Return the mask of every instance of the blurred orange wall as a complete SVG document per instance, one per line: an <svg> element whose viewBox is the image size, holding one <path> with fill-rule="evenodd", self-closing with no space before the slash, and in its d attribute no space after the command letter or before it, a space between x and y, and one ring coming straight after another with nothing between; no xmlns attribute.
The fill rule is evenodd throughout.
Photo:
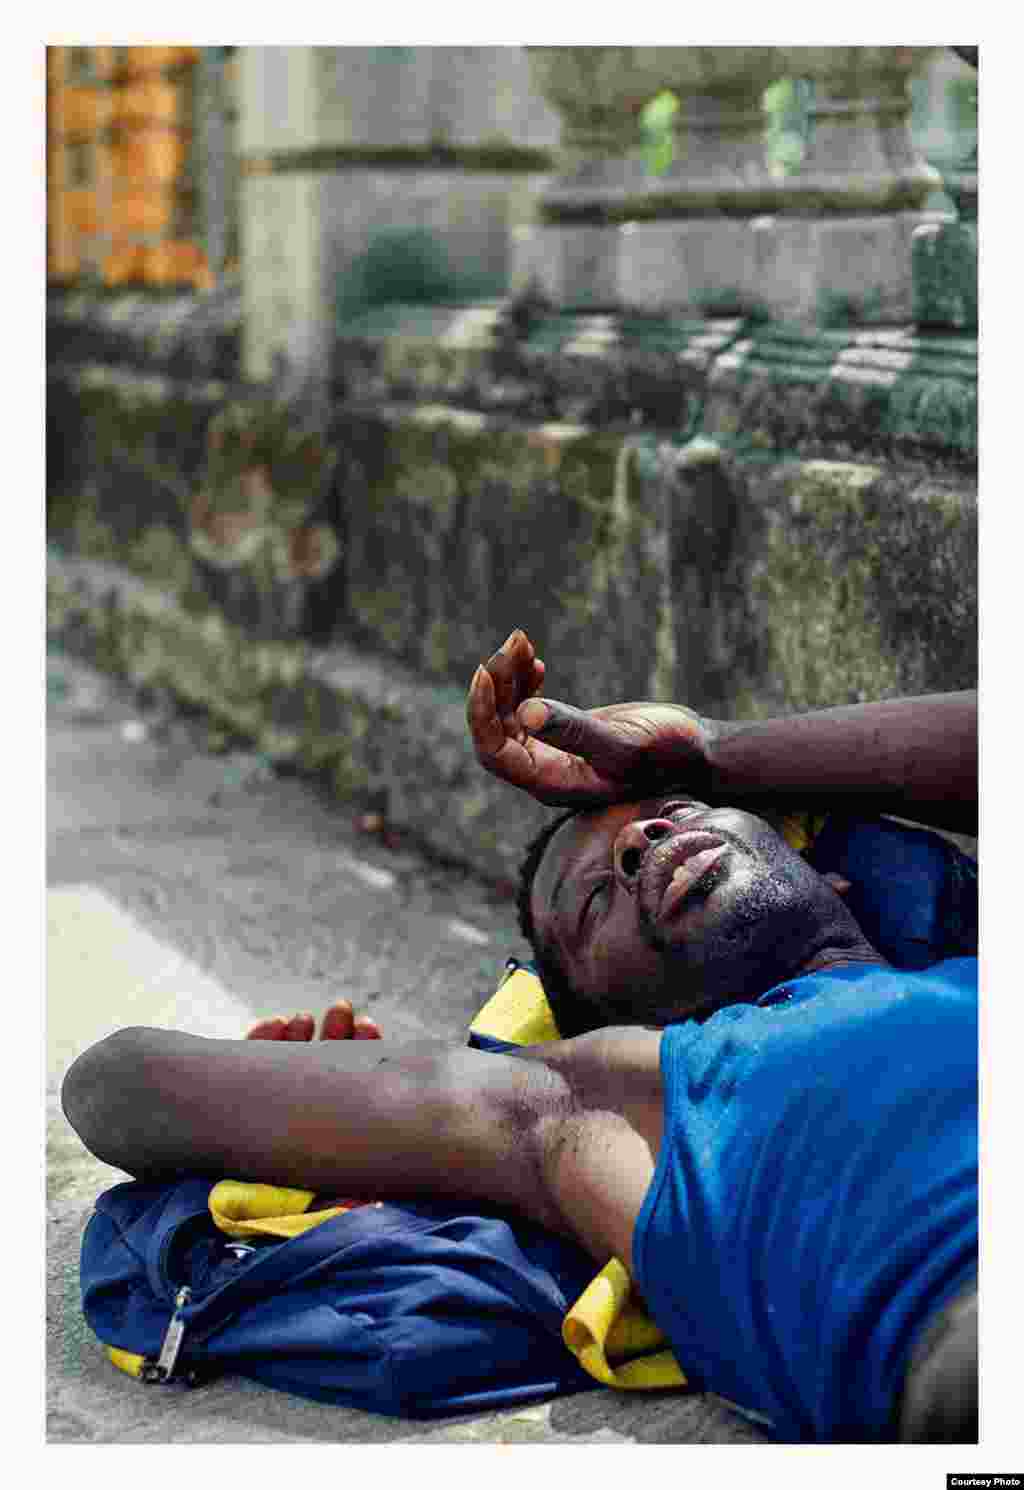
<svg viewBox="0 0 1024 1490"><path fill-rule="evenodd" d="M214 277L195 234L194 193L188 171L192 132L192 73L200 54L196 47L47 47L47 271L50 282L71 283L87 274L109 285L212 287Z"/></svg>

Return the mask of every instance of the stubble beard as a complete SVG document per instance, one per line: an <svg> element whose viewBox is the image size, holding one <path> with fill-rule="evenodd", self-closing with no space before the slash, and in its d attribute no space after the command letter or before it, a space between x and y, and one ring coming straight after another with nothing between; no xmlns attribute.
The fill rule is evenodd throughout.
<svg viewBox="0 0 1024 1490"><path fill-rule="evenodd" d="M708 925L684 940L675 940L647 915L641 899L638 918L641 934L666 965L666 988L673 997L684 996L695 1011L754 999L794 972L794 940L809 923L801 888L780 863L771 864L735 835L714 830L750 863L762 867ZM691 894L694 908L709 896L721 877L712 865L705 886L702 880Z"/></svg>

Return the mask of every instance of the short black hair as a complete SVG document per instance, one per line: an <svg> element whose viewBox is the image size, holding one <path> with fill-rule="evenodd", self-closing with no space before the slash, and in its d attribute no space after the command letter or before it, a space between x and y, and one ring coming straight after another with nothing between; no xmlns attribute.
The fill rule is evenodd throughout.
<svg viewBox="0 0 1024 1490"><path fill-rule="evenodd" d="M570 809L545 824L528 846L520 868L516 901L521 932L531 946L534 961L559 1032L564 1039L598 1027L602 1022L594 1009L573 987L566 971L555 950L541 939L534 922L531 905L532 888L538 868L553 836L564 823L579 815L579 809Z"/></svg>

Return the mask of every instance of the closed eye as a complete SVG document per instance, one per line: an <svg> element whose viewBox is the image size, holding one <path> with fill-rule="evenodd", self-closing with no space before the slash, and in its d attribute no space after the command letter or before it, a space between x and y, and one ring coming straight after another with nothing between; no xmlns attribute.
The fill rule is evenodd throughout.
<svg viewBox="0 0 1024 1490"><path fill-rule="evenodd" d="M707 810L708 805L685 797L683 798L672 798L661 804L659 816L666 817L672 814L689 814Z"/></svg>
<svg viewBox="0 0 1024 1490"><path fill-rule="evenodd" d="M612 879L609 877L599 882L586 898L580 915L579 926L580 933L585 931L594 913L600 908L601 902L611 887Z"/></svg>

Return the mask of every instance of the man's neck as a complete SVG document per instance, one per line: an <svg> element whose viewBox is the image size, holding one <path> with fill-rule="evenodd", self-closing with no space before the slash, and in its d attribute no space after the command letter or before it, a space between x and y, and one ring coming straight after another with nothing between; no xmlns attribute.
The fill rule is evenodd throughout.
<svg viewBox="0 0 1024 1490"><path fill-rule="evenodd" d="M891 966L878 951L865 942L857 946L842 948L826 948L814 954L800 969L798 975L828 971L845 966L860 965L874 965L885 967Z"/></svg>

